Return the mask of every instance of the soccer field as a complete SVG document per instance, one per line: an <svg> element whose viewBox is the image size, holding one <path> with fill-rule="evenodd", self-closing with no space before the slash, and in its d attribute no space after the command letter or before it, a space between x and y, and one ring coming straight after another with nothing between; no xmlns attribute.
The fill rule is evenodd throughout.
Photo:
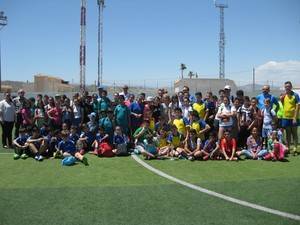
<svg viewBox="0 0 300 225"><path fill-rule="evenodd" d="M175 225L208 224L299 224L299 221L293 220L235 204L188 188L170 181L155 174L140 165L131 157L109 158L98 158L88 154L90 166L86 167L81 164L70 167L61 166L60 160L45 160L41 163L31 159L13 161L12 154L6 154L2 148L0 154L0 225L80 224L93 224L156 225L160 224ZM300 215L300 172L299 168L300 156L288 158L289 162L244 161L237 162L211 161L204 162L200 161L191 162L184 160L154 160L145 162L157 169L182 180L235 198L285 212Z"/></svg>

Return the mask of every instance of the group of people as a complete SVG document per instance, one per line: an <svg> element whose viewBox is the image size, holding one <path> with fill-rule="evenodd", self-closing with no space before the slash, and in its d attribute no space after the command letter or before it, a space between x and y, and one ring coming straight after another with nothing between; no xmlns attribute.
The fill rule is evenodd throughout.
<svg viewBox="0 0 300 225"><path fill-rule="evenodd" d="M2 129L2 143L4 148L13 148L15 152L14 159L33 157L38 161L48 158L61 158L63 165L71 165L79 161L88 166L88 161L84 154L90 153L102 157L125 156L131 154L143 154L146 160L158 158L165 159L212 160L222 159L234 161L244 158L263 160L282 160L289 154L297 155L298 134L296 128L300 125L299 108L300 101L298 94L292 90L292 83L288 81L284 83L285 92L277 98L270 93L270 87L266 84L262 89L262 93L255 97L244 96L243 90L238 90L235 97L231 93L231 88L227 85L215 95L211 92L191 94L187 85L178 93L170 96L165 89L158 89L156 97L148 96L144 93L135 95L128 92L128 86L124 85L122 93L115 93L110 99L107 92L103 87L98 87L98 92L91 95L86 91L76 94L70 98L65 95L59 95L51 96L39 94L34 98L26 98L24 90L19 90L17 97L12 98L11 93L5 93L4 99L0 103L0 117Z"/></svg>

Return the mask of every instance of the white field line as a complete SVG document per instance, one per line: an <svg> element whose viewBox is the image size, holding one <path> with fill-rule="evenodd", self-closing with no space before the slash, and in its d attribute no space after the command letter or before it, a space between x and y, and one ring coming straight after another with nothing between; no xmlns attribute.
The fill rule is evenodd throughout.
<svg viewBox="0 0 300 225"><path fill-rule="evenodd" d="M220 198L227 201L244 206L272 214L291 219L295 220L300 221L300 216L298 215L293 214L284 212L266 207L241 200L228 196L203 188L176 178L165 173L153 167L146 163L136 155L132 155L133 159L144 167L156 174L167 179L184 186L198 191L215 197Z"/></svg>

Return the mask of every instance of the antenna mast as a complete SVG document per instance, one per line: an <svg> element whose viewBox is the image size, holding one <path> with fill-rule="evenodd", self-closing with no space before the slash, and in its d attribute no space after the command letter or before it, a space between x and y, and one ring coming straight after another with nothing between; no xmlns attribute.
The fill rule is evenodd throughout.
<svg viewBox="0 0 300 225"><path fill-rule="evenodd" d="M86 80L85 82L86 72L86 0L81 0L81 12L80 31L80 87L81 91L83 91L85 90Z"/></svg>
<svg viewBox="0 0 300 225"><path fill-rule="evenodd" d="M104 0L97 0L98 6L98 78L97 83L98 87L102 85L103 85L103 13L105 5Z"/></svg>
<svg viewBox="0 0 300 225"><path fill-rule="evenodd" d="M219 77L220 79L224 79L225 77L225 41L224 24L224 8L228 8L228 5L226 4L217 4L215 1L215 7L219 8L220 10L220 23L219 46Z"/></svg>

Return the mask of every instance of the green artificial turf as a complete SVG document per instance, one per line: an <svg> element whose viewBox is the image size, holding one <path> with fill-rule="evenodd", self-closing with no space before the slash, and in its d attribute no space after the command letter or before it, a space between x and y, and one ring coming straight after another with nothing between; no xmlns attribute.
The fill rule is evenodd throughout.
<svg viewBox="0 0 300 225"><path fill-rule="evenodd" d="M42 162L37 162L32 159L14 161L11 154L0 154L0 225L39 224L134 224L144 225L168 224L172 225L201 224L297 224L297 222L227 202L178 185L156 175L142 167L129 157L119 158L102 159L89 155L90 166L86 167L81 164L71 167L64 167L60 165L60 160L46 160ZM264 170L256 163L261 163L265 170L269 167L273 170L281 166L285 172L278 169L281 173L277 175L272 173L274 182L272 186L277 186L276 177L283 177L289 174L292 181L299 174L294 171L298 158L287 164L243 161L238 163L216 162L160 161L153 161L147 162L173 175L193 183L204 184L211 188L225 193L240 196L234 192L230 192L231 188L241 187L242 180L246 182L243 186L242 194L243 199L252 198L252 193L246 190L263 186L271 190L269 195L273 197L271 186L267 186L263 183L267 179L257 179L253 177L255 171ZM292 208L296 207L296 197L291 195L288 201L293 203ZM238 174L244 174L252 177L236 180ZM237 171L234 176L226 176L227 172ZM210 171L218 171L218 176L209 175ZM254 198L255 203L266 203L260 199ZM273 208L278 208L275 200ZM288 188L295 187L295 182ZM298 209L290 211L296 213Z"/></svg>

